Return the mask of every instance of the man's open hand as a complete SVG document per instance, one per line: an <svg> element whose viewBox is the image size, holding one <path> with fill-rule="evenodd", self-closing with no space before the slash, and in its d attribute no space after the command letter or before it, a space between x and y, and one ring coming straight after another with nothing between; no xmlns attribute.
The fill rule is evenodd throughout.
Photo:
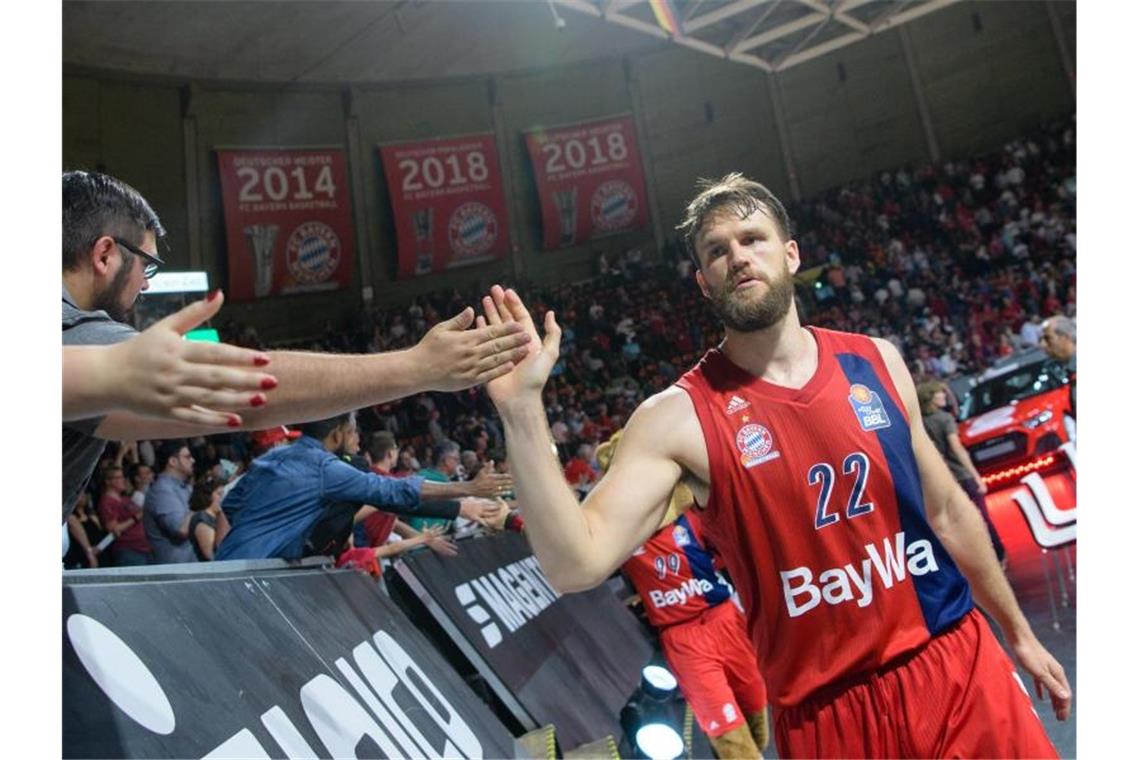
<svg viewBox="0 0 1140 760"><path fill-rule="evenodd" d="M517 363L528 355L527 343L531 338L520 325L501 323L489 326L481 324L475 329L468 329L475 320L475 311L469 307L454 317L435 325L411 350L416 356L415 364L426 374L425 388L438 391L458 391L486 382L511 371Z"/></svg>

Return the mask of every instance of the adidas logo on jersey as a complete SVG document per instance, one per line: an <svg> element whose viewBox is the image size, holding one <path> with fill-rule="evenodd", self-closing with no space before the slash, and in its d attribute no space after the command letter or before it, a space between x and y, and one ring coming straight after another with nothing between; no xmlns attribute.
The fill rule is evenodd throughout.
<svg viewBox="0 0 1140 760"><path fill-rule="evenodd" d="M780 572L785 600L790 617L797 617L805 614L825 602L831 605L838 605L854 601L861 609L872 603L875 591L874 578L878 578L885 590L906 580L908 575L920 576L939 570L930 540L921 539L906 545L904 533L900 531L892 537L883 538L881 549L874 544L865 544L866 558L862 560L858 569L851 562L839 567L824 570L818 574L818 582L809 567L802 567Z"/></svg>
<svg viewBox="0 0 1140 760"><path fill-rule="evenodd" d="M730 415L741 411L749 407L750 404L739 396L733 395L726 407L726 414Z"/></svg>
<svg viewBox="0 0 1140 760"><path fill-rule="evenodd" d="M707 579L694 577L687 580L677 588L664 591L654 589L649 592L650 598L656 608L684 605L690 598L702 596L713 590L713 584Z"/></svg>

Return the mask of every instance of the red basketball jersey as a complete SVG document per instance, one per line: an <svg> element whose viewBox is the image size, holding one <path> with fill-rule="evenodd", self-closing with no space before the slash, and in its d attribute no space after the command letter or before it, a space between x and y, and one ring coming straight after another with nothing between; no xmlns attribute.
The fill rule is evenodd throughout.
<svg viewBox="0 0 1140 760"><path fill-rule="evenodd" d="M731 598L732 588L716 571L713 557L705 547L702 536L699 516L691 510L658 531L623 564L622 569L642 598L649 622L656 627L661 628L694 619L707 609Z"/></svg>
<svg viewBox="0 0 1140 760"><path fill-rule="evenodd" d="M972 609L969 587L927 523L907 415L877 348L868 337L809 327L819 348L818 369L804 387L794 390L763 381L735 365L717 348L677 382L691 397L704 434L710 466L710 490L703 523L738 588L774 705L792 706L825 685L878 668L896 656L920 646Z"/></svg>

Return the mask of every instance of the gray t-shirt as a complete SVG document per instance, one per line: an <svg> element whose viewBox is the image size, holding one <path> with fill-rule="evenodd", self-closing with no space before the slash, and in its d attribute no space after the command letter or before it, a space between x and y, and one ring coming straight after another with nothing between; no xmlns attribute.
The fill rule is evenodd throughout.
<svg viewBox="0 0 1140 760"><path fill-rule="evenodd" d="M102 416L87 419L63 423L62 440L62 499L63 521L72 512L80 492L88 482L105 447L107 441L94 437L94 432L102 420ZM62 345L108 345L124 341L137 334L131 326L113 320L105 311L84 311L77 306L65 286L62 292Z"/></svg>
<svg viewBox="0 0 1140 760"><path fill-rule="evenodd" d="M973 478L969 472L958 460L949 447L949 436L958 432L957 424L949 413L943 410L939 410L923 416L923 424L928 434L941 455L946 462L955 478L960 481Z"/></svg>

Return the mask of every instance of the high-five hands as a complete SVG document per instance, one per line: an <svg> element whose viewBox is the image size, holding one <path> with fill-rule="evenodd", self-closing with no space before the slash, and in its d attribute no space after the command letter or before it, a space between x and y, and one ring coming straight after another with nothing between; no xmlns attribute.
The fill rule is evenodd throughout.
<svg viewBox="0 0 1140 760"><path fill-rule="evenodd" d="M531 394L540 393L559 355L561 332L552 309L546 312L544 324L545 335L541 340L530 314L515 291L494 284L489 295L482 298L483 314L477 320L477 327L519 325L529 338L525 346L526 356L515 362L514 368L487 381L487 392L497 407L527 397Z"/></svg>

